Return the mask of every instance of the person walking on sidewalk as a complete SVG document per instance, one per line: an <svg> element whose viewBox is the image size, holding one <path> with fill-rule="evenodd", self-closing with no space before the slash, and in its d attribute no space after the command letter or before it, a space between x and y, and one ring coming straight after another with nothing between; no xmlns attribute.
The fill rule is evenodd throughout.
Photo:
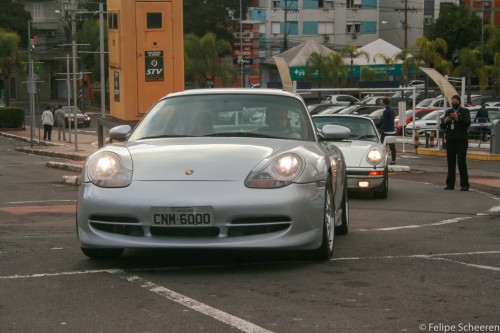
<svg viewBox="0 0 500 333"><path fill-rule="evenodd" d="M456 171L457 162L459 171L461 191L469 191L469 181L466 161L466 157L468 146L468 129L471 124L470 111L466 108L461 107L461 101L460 96L454 95L452 98L452 108L445 111L444 117L441 119L440 128L445 131L448 171L446 179L446 185L445 190L453 190L455 185Z"/></svg>
<svg viewBox="0 0 500 333"><path fill-rule="evenodd" d="M55 123L57 124L58 128L58 140L61 141L61 133L62 131L62 136L64 141L66 141L65 132L65 115L62 109L62 105L60 104L59 104L54 113L55 119Z"/></svg>
<svg viewBox="0 0 500 333"><path fill-rule="evenodd" d="M388 97L384 97L381 102L385 110L383 112L381 124L380 128L381 138L382 144L386 136L396 136L396 130L394 124L395 115L395 111L390 107L390 101ZM391 151L391 165L396 165L396 150L395 143L388 143L389 147Z"/></svg>
<svg viewBox="0 0 500 333"><path fill-rule="evenodd" d="M46 140L51 141L51 136L52 128L54 124L54 120L53 113L52 113L50 105L48 105L45 110L42 114L41 117L42 123L44 127L44 140Z"/></svg>

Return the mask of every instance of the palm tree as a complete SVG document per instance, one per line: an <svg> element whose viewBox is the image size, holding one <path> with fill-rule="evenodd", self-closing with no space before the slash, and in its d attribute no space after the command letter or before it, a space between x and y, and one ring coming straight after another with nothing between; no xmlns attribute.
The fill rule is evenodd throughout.
<svg viewBox="0 0 500 333"><path fill-rule="evenodd" d="M413 57L408 51L408 49L404 49L395 55L396 62L398 60L402 61L402 71L401 76L402 74L402 80L401 80L403 85L406 85L407 81L410 76L410 70L411 64Z"/></svg>
<svg viewBox="0 0 500 333"><path fill-rule="evenodd" d="M500 27L496 27L488 25L486 29L488 33L488 38L486 42L486 49L488 53L492 56L493 62L490 72L494 78L494 82L492 90L495 96L497 93L498 84L495 83L500 81Z"/></svg>
<svg viewBox="0 0 500 333"><path fill-rule="evenodd" d="M463 75L466 77L467 97L467 102L470 103L471 101L471 77L475 74L480 78L483 74L483 65L480 59L481 53L479 49L474 49L464 48L459 51L458 62L459 60L459 64L454 71L455 75Z"/></svg>
<svg viewBox="0 0 500 333"><path fill-rule="evenodd" d="M424 36L421 36L417 38L415 45L417 52L413 62L415 66L415 74L418 75L420 65L424 64L425 67L432 67L443 72L447 74L451 74L452 64L443 57L447 52L448 47L446 41L441 38L437 38L433 40L430 40ZM425 96L427 96L427 90L429 83L429 79L430 78L426 77L425 92Z"/></svg>
<svg viewBox="0 0 500 333"><path fill-rule="evenodd" d="M396 59L395 57L390 56L386 56L386 55L382 53L378 53L374 56L373 61L376 62L377 58L381 58L386 66L386 74L385 78L387 82L389 79L390 65L395 64L397 60Z"/></svg>
<svg viewBox="0 0 500 333"><path fill-rule="evenodd" d="M225 85L231 76L236 76L236 72L231 64L222 61L222 57L226 55L230 55L232 51L232 46L227 40L217 40L215 34L211 33L207 33L201 38L193 34L189 34L185 36L185 64L186 78L194 82L199 86L205 86L208 81L213 81L217 77L222 79Z"/></svg>
<svg viewBox="0 0 500 333"><path fill-rule="evenodd" d="M351 81L350 84L352 88L353 86L354 63L353 65L354 59L355 59L363 55L366 59L368 63L369 61L369 55L368 53L364 51L360 51L356 46L350 45L346 45L340 50L340 54L345 58L349 59L350 63L350 79Z"/></svg>
<svg viewBox="0 0 500 333"><path fill-rule="evenodd" d="M313 51L306 62L308 69L306 72L306 77L311 78L316 75L319 81L318 85L321 89L321 81L331 82L335 83L337 81L339 74L344 74L345 65L341 56L337 53L332 51L326 55L321 54Z"/></svg>
<svg viewBox="0 0 500 333"><path fill-rule="evenodd" d="M9 106L9 85L7 81L11 73L21 66L18 50L18 46L20 41L18 34L13 32L8 32L4 29L0 27L0 79L3 81L5 89L5 96L4 94L5 105Z"/></svg>

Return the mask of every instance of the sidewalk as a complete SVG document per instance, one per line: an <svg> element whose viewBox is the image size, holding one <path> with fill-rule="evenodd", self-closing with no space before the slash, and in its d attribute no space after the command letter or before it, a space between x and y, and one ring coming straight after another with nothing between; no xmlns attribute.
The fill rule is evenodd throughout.
<svg viewBox="0 0 500 333"><path fill-rule="evenodd" d="M17 151L61 158L73 161L72 163L82 166L86 158L91 154L98 150L97 139L96 135L90 135L78 134L76 143L74 131L71 134L71 142L69 141L68 132L66 132L66 141L57 141L57 128L56 126L52 132L52 141L39 141L39 129L35 128L33 132L33 143L31 148L31 139L30 127L26 127L25 129L13 130L1 130L0 135L6 137L26 142L30 144L16 148ZM41 129L41 134L43 137L43 129Z"/></svg>

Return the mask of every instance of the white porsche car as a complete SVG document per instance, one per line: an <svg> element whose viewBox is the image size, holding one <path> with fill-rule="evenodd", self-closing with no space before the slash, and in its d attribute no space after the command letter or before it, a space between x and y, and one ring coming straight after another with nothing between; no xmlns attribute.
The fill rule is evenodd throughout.
<svg viewBox="0 0 500 333"><path fill-rule="evenodd" d="M88 158L84 167L78 197L77 231L81 249L90 258L117 257L127 248L226 249L266 249L303 251L316 259L327 260L333 254L335 233L344 234L348 233L349 219L345 162L341 151L329 141L348 139L349 129L337 126L325 126L319 136L300 96L273 89L201 89L169 94L155 104L133 130L127 124L110 129L110 137L115 142L102 148ZM263 122L253 122L251 118L258 113Z"/></svg>
<svg viewBox="0 0 500 333"><path fill-rule="evenodd" d="M385 199L388 195L389 184L388 163L388 154L385 145L381 141L373 120L367 117L352 115L342 115L338 114L328 115L323 115L319 114L312 117L315 124L320 131L324 130L327 125L337 125L346 127L350 129L350 136L348 140L334 142L342 151L347 165L348 191L357 191L372 192L375 198ZM395 137L386 137L386 143L395 143Z"/></svg>

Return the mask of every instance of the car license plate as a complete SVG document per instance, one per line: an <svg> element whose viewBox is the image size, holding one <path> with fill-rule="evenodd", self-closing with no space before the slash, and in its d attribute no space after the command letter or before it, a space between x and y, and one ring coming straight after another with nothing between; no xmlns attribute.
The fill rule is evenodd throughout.
<svg viewBox="0 0 500 333"><path fill-rule="evenodd" d="M177 226L211 226L214 222L214 212L213 207L207 206L200 206L198 207L152 207L151 212L151 217L152 225Z"/></svg>

